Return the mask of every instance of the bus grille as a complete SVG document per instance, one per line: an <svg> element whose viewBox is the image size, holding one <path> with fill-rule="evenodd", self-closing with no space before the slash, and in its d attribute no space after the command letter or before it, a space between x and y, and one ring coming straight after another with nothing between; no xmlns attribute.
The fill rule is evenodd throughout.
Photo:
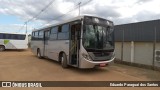
<svg viewBox="0 0 160 90"><path fill-rule="evenodd" d="M108 52L94 52L93 55L94 53L95 57L99 57L108 56L112 53Z"/></svg>

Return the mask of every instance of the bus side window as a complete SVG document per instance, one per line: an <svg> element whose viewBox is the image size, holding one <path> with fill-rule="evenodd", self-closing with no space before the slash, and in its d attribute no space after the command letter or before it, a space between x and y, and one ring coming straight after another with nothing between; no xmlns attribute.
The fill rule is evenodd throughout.
<svg viewBox="0 0 160 90"><path fill-rule="evenodd" d="M5 37L5 39L10 39L11 38L10 34L6 34Z"/></svg>
<svg viewBox="0 0 160 90"><path fill-rule="evenodd" d="M32 36L35 36L34 34L36 33L34 32L32 32Z"/></svg>
<svg viewBox="0 0 160 90"><path fill-rule="evenodd" d="M31 39L34 40L35 39L34 36L34 32L32 32L32 36Z"/></svg>
<svg viewBox="0 0 160 90"><path fill-rule="evenodd" d="M0 33L0 39L3 39L3 34Z"/></svg>
<svg viewBox="0 0 160 90"><path fill-rule="evenodd" d="M58 27L53 27L51 30L50 39L52 40L56 40L57 38Z"/></svg>
<svg viewBox="0 0 160 90"><path fill-rule="evenodd" d="M62 32L69 32L69 24L66 24L62 26Z"/></svg>
<svg viewBox="0 0 160 90"><path fill-rule="evenodd" d="M35 36L37 39L39 34L37 30L35 33Z"/></svg>
<svg viewBox="0 0 160 90"><path fill-rule="evenodd" d="M40 32L37 31L35 32L34 33L33 40L38 40L38 35L39 37L38 33Z"/></svg>
<svg viewBox="0 0 160 90"><path fill-rule="evenodd" d="M18 40L25 40L25 37L27 36L23 35L19 35Z"/></svg>
<svg viewBox="0 0 160 90"><path fill-rule="evenodd" d="M26 36L27 35L19 35L19 40L25 40Z"/></svg>
<svg viewBox="0 0 160 90"><path fill-rule="evenodd" d="M13 34L12 36L11 34L11 39L17 39L15 37L17 36Z"/></svg>
<svg viewBox="0 0 160 90"><path fill-rule="evenodd" d="M39 31L39 37L37 37L41 40L43 40L44 32L43 31Z"/></svg>
<svg viewBox="0 0 160 90"><path fill-rule="evenodd" d="M58 39L61 40L68 40L69 38L69 24L65 24L61 26L61 32L58 32Z"/></svg>

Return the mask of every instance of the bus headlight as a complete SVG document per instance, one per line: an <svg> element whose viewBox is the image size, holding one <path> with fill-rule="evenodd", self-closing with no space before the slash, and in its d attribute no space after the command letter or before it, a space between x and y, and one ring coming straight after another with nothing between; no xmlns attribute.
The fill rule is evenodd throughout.
<svg viewBox="0 0 160 90"><path fill-rule="evenodd" d="M89 55L83 53L82 55L85 59L90 60L91 60Z"/></svg>

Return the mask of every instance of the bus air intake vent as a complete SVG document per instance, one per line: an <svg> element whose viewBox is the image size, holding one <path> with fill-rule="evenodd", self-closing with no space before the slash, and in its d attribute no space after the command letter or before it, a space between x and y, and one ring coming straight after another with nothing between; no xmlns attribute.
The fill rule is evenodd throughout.
<svg viewBox="0 0 160 90"><path fill-rule="evenodd" d="M94 52L93 55L94 53L95 57L99 57L108 56L110 55L110 52Z"/></svg>

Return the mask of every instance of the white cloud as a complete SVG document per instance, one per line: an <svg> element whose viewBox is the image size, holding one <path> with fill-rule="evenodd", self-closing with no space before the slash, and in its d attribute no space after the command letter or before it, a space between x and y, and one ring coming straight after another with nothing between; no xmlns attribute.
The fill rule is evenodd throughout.
<svg viewBox="0 0 160 90"><path fill-rule="evenodd" d="M25 26L21 24L10 24L6 25L0 25L0 32L3 33L12 33L10 32L15 33L25 33L26 31L26 26ZM31 26L27 26L28 30L28 34L29 32L30 34L33 29L33 27ZM22 29L22 27L23 27L23 28Z"/></svg>
<svg viewBox="0 0 160 90"><path fill-rule="evenodd" d="M82 7L81 8L81 14L90 14L102 17L113 20L115 24L131 23L133 22L144 21L148 20L159 19L160 14L159 10L160 6L160 0L94 0ZM39 13L48 3L52 1L53 0L0 0L0 14L7 14L12 15L18 17L23 22L33 17ZM33 21L30 25L33 27L37 27L37 24L44 24L50 21L52 21L52 19L62 15L68 12L69 10L75 8L73 7L79 3L77 2L81 2L82 4L88 1L89 0L55 0L51 6L49 6L47 10L37 17L36 21ZM59 19L52 22L53 23L70 18L78 15L78 9L68 14L64 17Z"/></svg>

